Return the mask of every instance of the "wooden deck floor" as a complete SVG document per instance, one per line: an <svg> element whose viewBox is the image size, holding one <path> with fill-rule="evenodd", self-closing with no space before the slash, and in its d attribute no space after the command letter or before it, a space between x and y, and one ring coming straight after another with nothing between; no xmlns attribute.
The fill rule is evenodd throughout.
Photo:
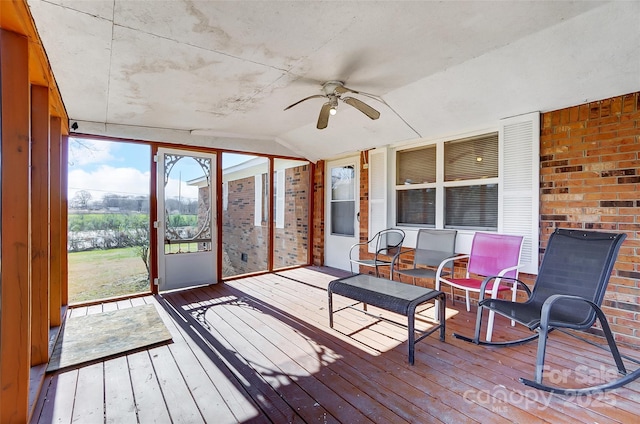
<svg viewBox="0 0 640 424"><path fill-rule="evenodd" d="M640 385L638 381L608 393L577 398L558 396L528 388L518 381L520 376L533 377L536 343L509 348L483 348L450 337L453 332L471 333L476 314L464 312L464 304L447 305L447 342L440 342L435 334L417 344L415 367L407 364L406 330L387 323L377 323L371 318L348 309L335 315L335 330L328 327L326 285L336 277L312 267L233 281L225 284L71 310L71 314L87 314L146 303L155 303L173 336L173 343L46 377L33 417L33 423L234 423L341 422L345 423L518 422L637 423L640 410ZM557 372L546 373L558 381L568 369L567 379L594 379L613 366L607 352L563 334L552 334L546 363ZM520 331L511 327L506 320L497 319L494 338L512 337ZM639 352L622 349L624 353L640 359ZM428 317L420 320L423 326L430 326ZM585 372L584 365L596 367ZM627 362L632 370L639 365ZM425 317L432 313L430 308L424 312Z"/></svg>

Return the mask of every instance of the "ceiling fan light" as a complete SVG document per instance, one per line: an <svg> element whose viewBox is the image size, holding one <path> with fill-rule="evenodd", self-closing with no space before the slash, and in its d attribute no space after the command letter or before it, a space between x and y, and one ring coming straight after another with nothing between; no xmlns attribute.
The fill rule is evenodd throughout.
<svg viewBox="0 0 640 424"><path fill-rule="evenodd" d="M334 107L331 107L329 111L330 115L336 115L337 111L338 110Z"/></svg>

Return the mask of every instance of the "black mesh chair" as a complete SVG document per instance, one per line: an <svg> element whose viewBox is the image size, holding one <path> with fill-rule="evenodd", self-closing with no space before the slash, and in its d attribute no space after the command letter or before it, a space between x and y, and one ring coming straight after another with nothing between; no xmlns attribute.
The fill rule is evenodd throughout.
<svg viewBox="0 0 640 424"><path fill-rule="evenodd" d="M525 302L519 302L490 298L479 301L474 339L454 333L455 337L478 344L497 346L511 346L524 343L538 338L538 345L535 374L535 381L522 378L519 380L528 386L547 391L568 395L581 395L594 393L619 387L640 377L640 368L628 374L601 306L612 270L620 247L627 235L592 231L557 229L550 237L535 284L532 291L521 281L515 280L530 296ZM585 388L569 389L550 386L542 383L546 345L549 332L555 329L587 330L595 323L596 317L599 321L621 377L617 380ZM482 314L486 308L526 326L537 333L528 337L508 342L489 342L480 340ZM481 300L487 284L496 277L486 277L481 287Z"/></svg>

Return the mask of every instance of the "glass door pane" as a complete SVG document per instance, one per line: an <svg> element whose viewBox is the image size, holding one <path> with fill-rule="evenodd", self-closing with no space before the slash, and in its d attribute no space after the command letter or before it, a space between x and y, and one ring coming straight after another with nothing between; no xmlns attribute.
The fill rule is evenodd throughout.
<svg viewBox="0 0 640 424"><path fill-rule="evenodd" d="M229 153L223 153L222 160L223 165L222 200L222 273L223 278L261 271L266 271L268 267L268 253L270 248L269 237L269 223L272 215L269 209L269 199L272 185L269 173L269 162L267 158L249 155Z"/></svg>
<svg viewBox="0 0 640 424"><path fill-rule="evenodd" d="M309 162L280 159L274 159L273 186L274 210L273 222L275 226L274 232L273 269L308 264L309 222L310 172Z"/></svg>
<svg viewBox="0 0 640 424"><path fill-rule="evenodd" d="M149 215L151 150L149 145L103 140L69 138L68 189L68 294L70 303L83 302L150 291L149 272L149 236L150 222Z"/></svg>

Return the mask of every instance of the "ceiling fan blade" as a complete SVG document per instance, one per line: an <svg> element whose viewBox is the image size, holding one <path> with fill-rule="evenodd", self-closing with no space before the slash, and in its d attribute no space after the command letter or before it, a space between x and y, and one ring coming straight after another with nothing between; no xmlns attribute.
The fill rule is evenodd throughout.
<svg viewBox="0 0 640 424"><path fill-rule="evenodd" d="M359 92L346 87L342 85L338 85L334 90L336 94L341 95L348 92L352 93L359 94Z"/></svg>
<svg viewBox="0 0 640 424"><path fill-rule="evenodd" d="M326 96L322 95L313 95L302 99L290 105L284 109L285 111L299 104L300 103L313 98L326 98Z"/></svg>
<svg viewBox="0 0 640 424"><path fill-rule="evenodd" d="M357 109L369 117L370 119L375 120L380 117L380 113L375 109L363 102L358 99L351 97L345 97L340 99L344 101L344 102L348 104Z"/></svg>
<svg viewBox="0 0 640 424"><path fill-rule="evenodd" d="M331 104L330 102L326 102L322 107L318 118L317 127L319 129L323 129L327 127L330 114Z"/></svg>

